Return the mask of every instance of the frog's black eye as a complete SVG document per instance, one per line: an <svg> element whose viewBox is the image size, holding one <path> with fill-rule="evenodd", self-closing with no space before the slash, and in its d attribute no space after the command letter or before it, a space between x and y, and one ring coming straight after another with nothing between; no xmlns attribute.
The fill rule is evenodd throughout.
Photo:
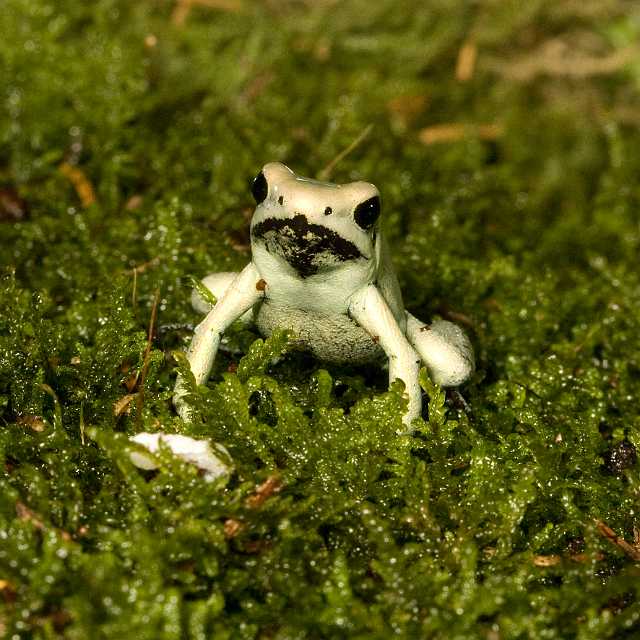
<svg viewBox="0 0 640 640"><path fill-rule="evenodd" d="M257 204L259 204L264 201L267 196L268 192L268 184L263 172L260 172L254 179L251 186L251 192Z"/></svg>
<svg viewBox="0 0 640 640"><path fill-rule="evenodd" d="M379 196L375 196L357 205L354 211L354 217L355 221L362 229L367 230L373 226L377 220L380 214L380 200Z"/></svg>

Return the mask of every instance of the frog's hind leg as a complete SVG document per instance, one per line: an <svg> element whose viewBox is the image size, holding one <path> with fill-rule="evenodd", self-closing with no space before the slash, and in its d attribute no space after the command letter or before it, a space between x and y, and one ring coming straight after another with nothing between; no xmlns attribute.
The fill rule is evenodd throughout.
<svg viewBox="0 0 640 640"><path fill-rule="evenodd" d="M202 280L202 284L212 293L214 297L218 300L222 297L238 274L237 272L221 272L219 273L213 273L207 276ZM200 296L197 289L193 289L191 300L192 306L198 311L202 313L207 313L213 308L211 304ZM253 310L250 309L239 317L238 321L245 325L249 325L253 323Z"/></svg>
<svg viewBox="0 0 640 640"><path fill-rule="evenodd" d="M455 324L444 320L437 320L430 324L425 324L407 312L407 325L406 334L409 341L419 354L433 381L443 387L453 387L463 384L472 374L475 366L474 361L473 349L468 338L461 328Z"/></svg>

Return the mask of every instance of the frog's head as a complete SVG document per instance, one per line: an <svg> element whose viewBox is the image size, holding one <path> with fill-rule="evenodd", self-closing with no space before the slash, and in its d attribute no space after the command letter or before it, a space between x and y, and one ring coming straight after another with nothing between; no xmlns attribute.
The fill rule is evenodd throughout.
<svg viewBox="0 0 640 640"><path fill-rule="evenodd" d="M328 270L337 268L352 260L371 260L374 256L380 206L380 198L378 190L372 183L356 182L340 185L318 181L298 176L283 164L274 162L266 165L253 181L251 190L257 205L251 222L251 241L253 246L262 245L269 253L274 254L285 260L303 278Z"/></svg>

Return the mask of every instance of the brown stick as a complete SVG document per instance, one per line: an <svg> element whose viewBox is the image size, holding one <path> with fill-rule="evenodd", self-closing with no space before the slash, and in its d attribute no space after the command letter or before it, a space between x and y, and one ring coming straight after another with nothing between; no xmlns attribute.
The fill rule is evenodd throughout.
<svg viewBox="0 0 640 640"><path fill-rule="evenodd" d="M637 562L640 562L640 548L637 547L627 542L619 536L605 523L596 519L595 522L599 533L604 537L612 544L616 546L624 552L628 557Z"/></svg>
<svg viewBox="0 0 640 640"><path fill-rule="evenodd" d="M71 182L80 200L83 207L86 208L96 202L96 197L93 187L82 170L64 161L59 167L60 172Z"/></svg>
<svg viewBox="0 0 640 640"><path fill-rule="evenodd" d="M118 417L124 413L128 413L129 411L131 402L136 398L136 394L126 394L114 403L113 408L114 416Z"/></svg>
<svg viewBox="0 0 640 640"><path fill-rule="evenodd" d="M172 14L171 19L176 26L183 26L191 11L192 7L197 5L209 8L232 12L239 12L243 10L243 3L239 0L178 0Z"/></svg>
<svg viewBox="0 0 640 640"><path fill-rule="evenodd" d="M476 137L482 140L494 140L502 136L504 132L504 126L498 123L492 123L476 125L457 123L447 123L445 124L435 125L422 129L418 134L419 139L423 144L428 145L447 142L453 142L461 140L467 137Z"/></svg>
<svg viewBox="0 0 640 640"><path fill-rule="evenodd" d="M561 563L561 557L558 555L538 555L533 557L533 562L534 566L545 567L555 566Z"/></svg>
<svg viewBox="0 0 640 640"><path fill-rule="evenodd" d="M605 56L593 56L571 51L568 44L558 39L550 39L534 52L513 61L507 62L500 60L487 61L486 67L491 70L500 73L503 77L522 82L529 81L540 75L579 78L585 78L602 75L609 75L622 69L637 58L640 51L637 46L631 46L619 49Z"/></svg>
<svg viewBox="0 0 640 640"><path fill-rule="evenodd" d="M475 69L477 57L477 46L473 39L469 39L464 42L458 53L455 75L456 79L460 82L467 82L473 77Z"/></svg>
<svg viewBox="0 0 640 640"><path fill-rule="evenodd" d="M274 474L268 477L263 483L259 485L254 493L247 497L245 504L249 509L258 509L267 499L281 490L283 486L282 482L278 476ZM233 538L246 526L242 522L233 518L228 518L224 524L224 532L227 539Z"/></svg>
<svg viewBox="0 0 640 640"><path fill-rule="evenodd" d="M144 273L147 269L152 268L156 266L160 263L161 259L158 255L156 257L131 269L130 272L133 276L132 299L132 305L135 309L137 302L137 278L138 274Z"/></svg>
<svg viewBox="0 0 640 640"><path fill-rule="evenodd" d="M283 485L281 479L276 475L271 475L260 485L259 485L255 493L248 497L246 501L246 506L253 509L260 507L268 498L281 490Z"/></svg>
<svg viewBox="0 0 640 640"><path fill-rule="evenodd" d="M373 128L373 124L369 124L354 140L318 173L318 179L323 181L328 179L336 165L341 161L364 141L370 133Z"/></svg>
<svg viewBox="0 0 640 640"><path fill-rule="evenodd" d="M160 295L160 289L156 289L152 308L149 326L147 343L144 354L143 363L139 378L139 388L136 409L138 426L142 425L142 411L144 399L144 385L149 366L150 354L154 335L157 316L157 311Z"/></svg>

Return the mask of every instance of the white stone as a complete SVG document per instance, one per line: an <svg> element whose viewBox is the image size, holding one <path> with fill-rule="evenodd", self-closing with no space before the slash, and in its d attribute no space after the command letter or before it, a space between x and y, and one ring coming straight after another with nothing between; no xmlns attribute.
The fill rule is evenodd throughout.
<svg viewBox="0 0 640 640"><path fill-rule="evenodd" d="M220 444L211 445L208 441L195 439L191 437L177 434L173 434L141 432L134 436L130 437L130 441L146 448L150 453L155 454L160 450L161 444L165 446L176 456L196 466L204 472L203 476L205 480L211 481L231 473L231 468L223 459L214 453L214 449L224 457L229 457L227 450ZM151 470L158 468L158 464L153 457L132 449L130 453L130 458L134 465L142 469Z"/></svg>

